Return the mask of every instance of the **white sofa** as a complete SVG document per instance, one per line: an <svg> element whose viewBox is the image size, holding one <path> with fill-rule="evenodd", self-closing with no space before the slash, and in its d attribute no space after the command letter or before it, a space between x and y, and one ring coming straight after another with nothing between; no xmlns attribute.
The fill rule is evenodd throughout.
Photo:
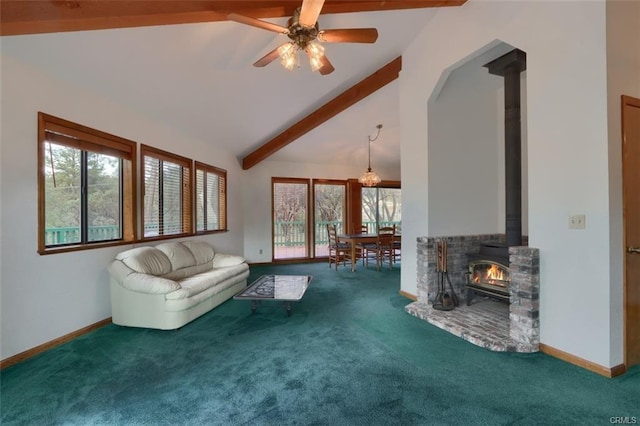
<svg viewBox="0 0 640 426"><path fill-rule="evenodd" d="M112 322L119 325L169 330L178 328L199 317L230 298L246 286L249 269L243 257L218 253L207 243L198 241L162 243L154 247L143 247L131 249L118 254L109 266L112 313Z"/></svg>

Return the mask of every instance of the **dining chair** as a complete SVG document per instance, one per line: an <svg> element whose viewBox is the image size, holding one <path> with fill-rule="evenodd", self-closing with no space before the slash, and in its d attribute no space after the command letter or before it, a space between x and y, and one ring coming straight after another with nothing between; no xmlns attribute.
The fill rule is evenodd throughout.
<svg viewBox="0 0 640 426"><path fill-rule="evenodd" d="M394 254L393 258L395 263L401 260L401 242L398 231L398 227L396 227L394 235L393 246L394 250Z"/></svg>
<svg viewBox="0 0 640 426"><path fill-rule="evenodd" d="M364 267L366 261L367 265L369 259L374 260L376 257L376 243L371 242L367 243L360 242L356 244L356 252L357 258L360 258ZM369 234L368 225L362 223L360 230L360 234Z"/></svg>
<svg viewBox="0 0 640 426"><path fill-rule="evenodd" d="M378 236L376 244L376 260L377 270L380 271L386 261L388 264L390 269L393 267L395 251L394 247L395 231L395 225L390 227L380 227L378 230Z"/></svg>
<svg viewBox="0 0 640 426"><path fill-rule="evenodd" d="M349 259L352 263L351 254L351 248L350 244L340 242L337 236L337 227L333 224L327 224L328 243L329 255L328 259L330 269L333 262L337 270L338 263L342 262L343 265L346 265L346 260Z"/></svg>

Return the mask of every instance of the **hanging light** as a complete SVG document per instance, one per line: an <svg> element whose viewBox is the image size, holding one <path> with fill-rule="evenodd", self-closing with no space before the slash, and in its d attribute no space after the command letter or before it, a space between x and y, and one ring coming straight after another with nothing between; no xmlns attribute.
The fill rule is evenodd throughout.
<svg viewBox="0 0 640 426"><path fill-rule="evenodd" d="M375 127L377 128L377 132L375 137L368 136L368 167L367 171L362 174L358 180L363 186L367 187L371 187L375 186L381 182L381 178L374 172L372 171L370 157L371 159L370 147L371 149L371 142L372 142L378 139L382 126L382 124L379 124Z"/></svg>

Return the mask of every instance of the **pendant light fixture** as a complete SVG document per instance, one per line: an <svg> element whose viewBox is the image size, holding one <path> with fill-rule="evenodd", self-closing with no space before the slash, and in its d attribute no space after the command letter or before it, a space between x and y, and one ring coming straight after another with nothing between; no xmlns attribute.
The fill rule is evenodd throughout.
<svg viewBox="0 0 640 426"><path fill-rule="evenodd" d="M382 127L382 123L376 126L377 130L375 137L368 136L368 167L367 171L360 176L358 180L363 186L368 187L373 187L380 183L381 179L376 173L372 171L371 166L371 143L378 139Z"/></svg>

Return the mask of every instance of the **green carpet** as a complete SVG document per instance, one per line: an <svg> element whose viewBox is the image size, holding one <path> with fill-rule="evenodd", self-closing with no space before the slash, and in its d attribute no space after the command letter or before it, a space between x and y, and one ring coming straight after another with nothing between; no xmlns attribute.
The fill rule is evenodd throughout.
<svg viewBox="0 0 640 426"><path fill-rule="evenodd" d="M640 417L640 368L635 367L622 376L611 380L542 354L496 353L474 346L404 312L404 306L411 301L398 295L400 270L389 271L330 269L325 263L252 267L251 281L264 273L312 274L314 278L303 300L294 304L291 318L279 303L264 303L252 317L249 302L231 300L177 331L164 331L107 326L1 372L1 424L69 424L174 425L178 424L249 425L329 425L534 424L610 424L610 417Z"/></svg>

